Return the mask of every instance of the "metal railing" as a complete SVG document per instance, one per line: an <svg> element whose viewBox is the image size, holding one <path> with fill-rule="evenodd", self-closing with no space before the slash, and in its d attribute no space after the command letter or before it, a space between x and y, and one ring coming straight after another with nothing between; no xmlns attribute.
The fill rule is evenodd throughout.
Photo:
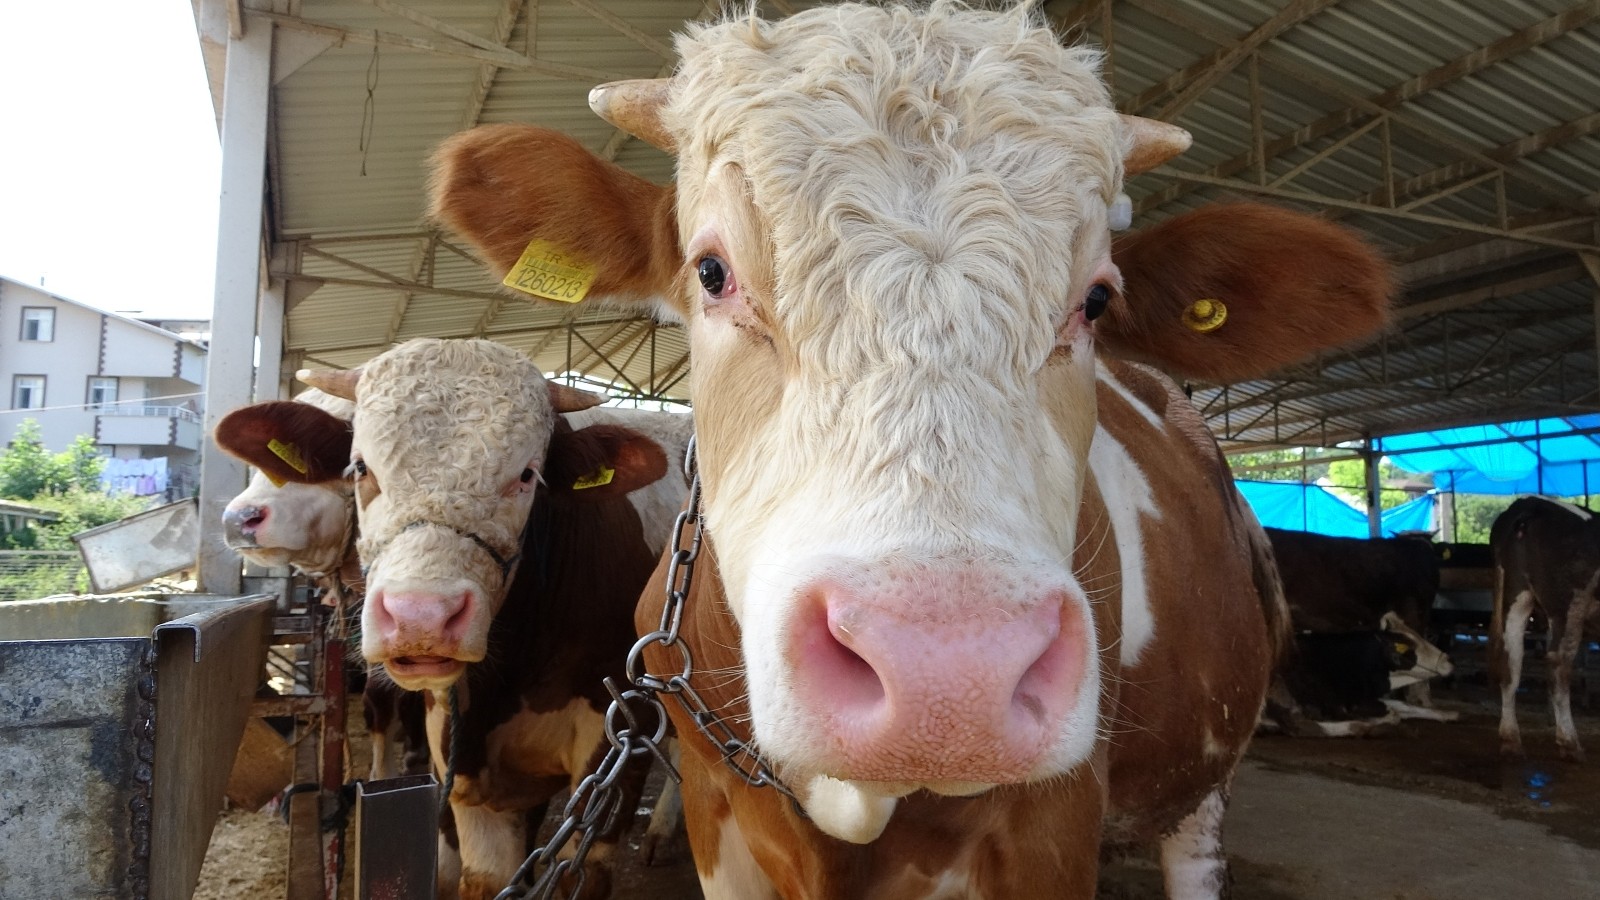
<svg viewBox="0 0 1600 900"><path fill-rule="evenodd" d="M38 599L87 589L87 574L81 555L76 551L0 550L0 601Z"/></svg>
<svg viewBox="0 0 1600 900"><path fill-rule="evenodd" d="M199 414L187 408L176 406L163 406L105 405L103 406L91 406L90 409L103 416L135 416L170 417L191 422L200 423Z"/></svg>

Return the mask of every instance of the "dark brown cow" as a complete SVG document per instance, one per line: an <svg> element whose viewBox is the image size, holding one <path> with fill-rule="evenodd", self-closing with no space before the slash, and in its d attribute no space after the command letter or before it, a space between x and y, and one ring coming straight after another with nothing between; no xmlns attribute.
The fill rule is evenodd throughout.
<svg viewBox="0 0 1600 900"><path fill-rule="evenodd" d="M1394 612L1415 631L1425 632L1439 584L1439 563L1431 543L1421 538L1358 539L1337 537L1301 531L1266 528L1282 577L1294 627L1298 631L1325 633L1377 628L1385 613Z"/></svg>
<svg viewBox="0 0 1600 900"><path fill-rule="evenodd" d="M1502 754L1521 757L1523 748L1516 716L1516 693L1520 680L1528 622L1533 612L1541 612L1549 624L1550 701L1556 727L1558 751L1563 759L1582 761L1584 754L1571 716L1570 699L1572 668L1584 634L1600 632L1600 605L1596 591L1600 576L1600 522L1590 510L1542 497L1525 497L1517 500L1492 524L1490 541L1496 569L1493 617L1490 634L1490 660L1501 686L1502 713L1499 729Z"/></svg>

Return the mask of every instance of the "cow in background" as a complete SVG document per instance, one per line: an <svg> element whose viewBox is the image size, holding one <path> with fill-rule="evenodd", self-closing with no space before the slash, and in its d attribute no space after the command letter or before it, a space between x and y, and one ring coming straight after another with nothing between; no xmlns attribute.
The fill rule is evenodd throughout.
<svg viewBox="0 0 1600 900"><path fill-rule="evenodd" d="M1570 697L1572 669L1585 634L1600 634L1600 603L1597 599L1597 584L1600 580L1600 522L1590 510L1548 498L1533 496L1518 499L1492 523L1490 541L1495 563L1494 611L1490 631L1490 663L1501 686L1501 719L1499 729L1502 753L1511 757L1524 755L1516 713L1516 692L1520 681L1528 622L1535 611L1543 614L1549 625L1550 702L1556 728L1558 752L1563 760L1582 761L1585 757L1572 718Z"/></svg>
<svg viewBox="0 0 1600 900"><path fill-rule="evenodd" d="M308 578L343 615L352 614L362 600L363 580L355 547L356 525L352 482L341 473L317 482L276 481L258 468L245 489L226 505L222 518L225 544L249 562L269 568L287 565ZM427 754L421 695L400 689L378 669L369 669L363 693L363 718L370 737L371 755L368 778L376 780L427 770ZM352 401L311 388L293 399L347 423L355 413ZM214 438L222 449L249 462L248 449L233 443L245 433L242 418L219 424ZM279 443L276 454L295 454L299 451Z"/></svg>
<svg viewBox="0 0 1600 900"><path fill-rule="evenodd" d="M1432 543L1416 537L1365 539L1336 537L1302 531L1268 528L1296 635L1296 650L1283 663L1287 692L1276 692L1273 719L1280 724L1297 720L1297 706L1312 719L1286 726L1296 734L1362 735L1404 717L1454 721L1458 714L1432 711L1429 679L1448 676L1454 669L1445 653L1425 637L1439 582L1439 561ZM1408 700L1386 699L1383 695L1406 686ZM1361 716L1350 711L1358 708L1368 711Z"/></svg>
<svg viewBox="0 0 1600 900"><path fill-rule="evenodd" d="M302 465L295 469L267 452L251 460L279 479L315 481L349 469L354 482L359 520L358 552L368 575L362 617L362 654L403 688L426 691L428 737L434 768L451 786L441 859L441 892L468 898L493 897L521 864L550 796L586 776L604 754L605 676L622 677L637 597L655 562L628 493L662 478L668 467L659 445L628 429L606 423L575 429L557 414L591 406L601 398L548 383L525 355L493 342L418 340L394 348L352 371L300 373L300 379L356 401L353 429L330 417L306 416L292 404L259 404L256 446L266 445L265 435L298 448ZM602 896L618 832L612 832L591 853L585 875ZM628 785L630 810L648 765L640 764Z"/></svg>
<svg viewBox="0 0 1600 900"><path fill-rule="evenodd" d="M1410 537L1365 539L1337 537L1295 530L1266 528L1284 583L1285 594L1296 631L1326 633L1375 629L1386 614L1393 612L1412 629L1425 634L1439 584L1439 564L1435 550L1427 539Z"/></svg>
<svg viewBox="0 0 1600 900"><path fill-rule="evenodd" d="M677 43L684 60L670 82L616 84L590 95L615 125L679 153L676 190L644 183L553 132L517 125L482 126L446 143L434 181L433 211L505 276L536 240L584 262L607 301L668 304L690 335L706 533L682 625L703 699L792 788L799 802L741 780L673 705L683 744L684 808L706 897L1091 897L1102 839L1158 841L1172 897L1220 896L1227 882L1219 832L1230 778L1253 727L1287 620L1267 539L1229 480L1215 441L1180 389L1157 371L1112 357L1153 360L1193 378L1241 379L1380 328L1389 287L1383 261L1346 231L1312 218L1251 205L1200 210L1112 243L1108 222L1124 173L1160 163L1184 141L1155 123L1118 119L1088 51L1065 49L1027 6L1001 15L936 2L928 10L831 5L775 22L738 21L694 28ZM659 569L637 621L653 630L664 603ZM651 671L667 669L666 652L648 651Z"/></svg>

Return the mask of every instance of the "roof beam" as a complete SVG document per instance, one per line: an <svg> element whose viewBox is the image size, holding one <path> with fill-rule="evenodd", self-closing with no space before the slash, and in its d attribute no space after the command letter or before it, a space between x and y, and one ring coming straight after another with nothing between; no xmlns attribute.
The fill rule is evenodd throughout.
<svg viewBox="0 0 1600 900"><path fill-rule="evenodd" d="M633 25L614 13L601 6L593 0L565 0L572 5L665 60L672 61L676 60L676 54L671 47Z"/></svg>
<svg viewBox="0 0 1600 900"><path fill-rule="evenodd" d="M1177 92L1152 117L1168 122L1179 115L1190 105L1265 43L1338 2L1340 0L1295 0L1265 22L1243 35L1226 43L1224 47L1196 63L1171 75L1162 82L1143 93L1129 107L1128 111L1137 114L1156 99Z"/></svg>
<svg viewBox="0 0 1600 900"><path fill-rule="evenodd" d="M1482 153L1483 157L1501 165L1510 165L1524 158L1553 147L1600 131L1600 111L1523 137ZM1403 180L1397 179L1390 184L1396 197L1406 196L1493 169L1478 160L1460 160ZM1381 187L1357 198L1358 202L1377 203L1387 195L1385 189Z"/></svg>
<svg viewBox="0 0 1600 900"><path fill-rule="evenodd" d="M432 286L403 280L390 275L383 275L387 282L303 274L299 273L292 273L283 276L290 280L307 280L327 285L407 291L418 293L458 298L490 301L497 299L500 295L488 292L463 290ZM468 337L473 335L467 334L461 336Z"/></svg>
<svg viewBox="0 0 1600 900"><path fill-rule="evenodd" d="M466 130L479 124L482 110L500 68L497 64L485 62L479 65L463 111L461 129ZM493 34L494 44L506 46L526 4L526 0L502 0L502 5L496 19Z"/></svg>
<svg viewBox="0 0 1600 900"><path fill-rule="evenodd" d="M1238 179L1218 177L1206 174L1167 170L1165 175L1181 182L1219 187L1244 193L1251 193L1316 206L1324 206L1383 217L1428 224L1446 228L1508 238L1528 243L1574 250L1600 250L1595 244L1551 238L1532 233L1510 230L1497 226L1362 203L1354 201L1256 184Z"/></svg>
<svg viewBox="0 0 1600 900"><path fill-rule="evenodd" d="M521 327L492 330L482 337L489 339L511 338L530 335L541 335L552 332L564 335L566 326L554 325L540 325L542 326ZM310 354L325 354L370 352L374 354L388 348L379 342L346 345L303 347L293 349ZM629 317L596 320L585 323L585 326L600 326L641 322L640 316L627 316ZM435 335L437 337L447 339L466 339L480 336L465 331Z"/></svg>
<svg viewBox="0 0 1600 900"><path fill-rule="evenodd" d="M1540 45L1600 18L1600 0L1589 1L1366 98L1361 105L1351 104L1266 143L1265 152L1268 159L1325 136L1358 120L1366 112L1389 111L1427 92L1476 73L1517 54ZM1224 31L1161 0L1123 0L1191 31L1223 45L1234 38ZM1146 212L1194 191L1194 186L1179 184L1146 196L1137 203L1137 212ZM1262 63L1304 83L1326 84L1327 79L1299 66L1263 56ZM1236 174L1252 164L1252 153L1246 152L1209 168L1204 174L1219 178Z"/></svg>
<svg viewBox="0 0 1600 900"><path fill-rule="evenodd" d="M332 37L342 42L365 45L376 44L443 56L496 64L500 67L537 73L561 79L581 82L588 85L626 79L627 75L537 59L503 47L491 50L452 41L430 41L382 31L358 31L283 14L247 9L247 16L269 19L281 27Z"/></svg>

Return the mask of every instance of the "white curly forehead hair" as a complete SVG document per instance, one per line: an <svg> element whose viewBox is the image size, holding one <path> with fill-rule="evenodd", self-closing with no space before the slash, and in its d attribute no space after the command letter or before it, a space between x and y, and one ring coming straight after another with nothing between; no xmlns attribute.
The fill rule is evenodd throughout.
<svg viewBox="0 0 1600 900"><path fill-rule="evenodd" d="M386 469L441 476L453 471L468 479L485 481L478 490L495 489L496 465L522 465L528 452L543 452L555 424L545 379L531 360L509 347L489 341L420 339L402 344L365 364L358 389L357 435L372 434L376 439L359 449L368 454L368 462ZM433 466L480 454L490 466L459 468Z"/></svg>
<svg viewBox="0 0 1600 900"><path fill-rule="evenodd" d="M700 208L709 176L724 162L736 165L770 233L778 315L807 315L785 298L849 295L863 289L844 279L867 279L904 249L927 261L962 267L969 277L1025 298L1065 279L1060 248L1071 246L1090 206L1111 204L1121 183L1123 152L1117 116L1097 71L1101 54L1090 48L1065 48L1028 3L1001 14L939 1L926 8L849 4L813 9L772 23L749 17L690 28L677 41L683 59L661 120L678 144L680 209ZM680 237L687 245L699 223L684 218ZM1035 361L1039 348L1013 348Z"/></svg>

